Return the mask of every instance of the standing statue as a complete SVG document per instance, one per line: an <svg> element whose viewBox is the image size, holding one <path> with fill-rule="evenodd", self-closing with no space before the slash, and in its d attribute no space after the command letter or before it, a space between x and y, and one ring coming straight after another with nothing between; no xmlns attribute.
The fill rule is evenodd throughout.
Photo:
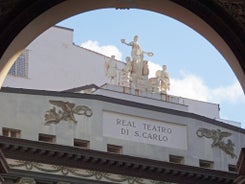
<svg viewBox="0 0 245 184"><path fill-rule="evenodd" d="M143 76L147 76L148 79L149 71L148 61L146 60L143 61L142 74Z"/></svg>
<svg viewBox="0 0 245 184"><path fill-rule="evenodd" d="M125 39L121 39L121 42L127 45L132 47L131 54L132 60L135 61L142 61L143 59L143 52L138 42L138 37L137 35L135 36L134 37L133 41L132 41L128 43L126 43Z"/></svg>
<svg viewBox="0 0 245 184"><path fill-rule="evenodd" d="M120 82L119 82L121 86L131 87L130 86L130 85L132 78L131 80L132 64L131 59L130 57L126 57L126 64L124 68L120 71Z"/></svg>
<svg viewBox="0 0 245 184"><path fill-rule="evenodd" d="M163 93L167 93L165 92L170 89L170 83L169 76L166 70L167 70L167 67L168 66L164 65L162 66L162 70L158 70L156 73L156 76L158 80L159 84L159 92Z"/></svg>
<svg viewBox="0 0 245 184"><path fill-rule="evenodd" d="M132 72L132 65L130 57L126 57L126 64L123 70L129 74Z"/></svg>
<svg viewBox="0 0 245 184"><path fill-rule="evenodd" d="M115 59L115 55L112 55L111 58L110 57L108 61L106 61L105 66L106 72L106 76L110 79L110 83L115 84L117 83L117 64Z"/></svg>
<svg viewBox="0 0 245 184"><path fill-rule="evenodd" d="M125 44L132 47L131 53L132 61L133 62L135 62L137 67L136 72L136 76L137 78L142 76L143 63L144 55L145 54L147 54L149 56L153 56L153 53L151 52L146 52L142 50L138 42L138 37L137 35L135 36L134 37L133 41L132 41L128 43L126 43L125 39L121 39L121 43Z"/></svg>
<svg viewBox="0 0 245 184"><path fill-rule="evenodd" d="M169 76L167 71L167 66L165 65L162 66L162 70L158 70L155 74L155 77L149 79L149 74L150 72L148 64L149 64L148 60L145 60L144 57L145 54L150 57L153 56L153 52L146 52L143 50L138 42L139 36L135 35L133 41L127 43L125 39L121 39L121 43L122 43L131 47L132 48L131 53L131 58L129 57L126 58L127 63L126 61L125 67L121 70L120 71L119 81L119 85L127 87L134 88L141 91L145 91L155 93L167 94L167 90L170 90L170 81Z"/></svg>

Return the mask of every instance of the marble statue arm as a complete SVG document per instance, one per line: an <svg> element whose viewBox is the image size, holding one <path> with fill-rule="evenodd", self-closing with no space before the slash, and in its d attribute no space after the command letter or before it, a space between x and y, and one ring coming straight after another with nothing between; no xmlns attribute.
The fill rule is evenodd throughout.
<svg viewBox="0 0 245 184"><path fill-rule="evenodd" d="M147 54L150 58L151 57L154 55L153 52L149 52L143 51L143 54Z"/></svg>
<svg viewBox="0 0 245 184"><path fill-rule="evenodd" d="M132 46L131 42L127 43L125 39L121 39L121 43L126 44L124 45Z"/></svg>

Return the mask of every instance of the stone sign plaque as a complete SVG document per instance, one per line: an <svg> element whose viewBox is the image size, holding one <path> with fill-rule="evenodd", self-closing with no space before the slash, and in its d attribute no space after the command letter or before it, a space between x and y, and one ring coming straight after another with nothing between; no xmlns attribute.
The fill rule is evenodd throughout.
<svg viewBox="0 0 245 184"><path fill-rule="evenodd" d="M146 118L129 115L118 113L111 112L107 111L103 111L103 136L108 137L137 142L148 144L152 144L154 145L174 148L186 150L187 148L187 127L183 125L176 124L164 122Z"/></svg>

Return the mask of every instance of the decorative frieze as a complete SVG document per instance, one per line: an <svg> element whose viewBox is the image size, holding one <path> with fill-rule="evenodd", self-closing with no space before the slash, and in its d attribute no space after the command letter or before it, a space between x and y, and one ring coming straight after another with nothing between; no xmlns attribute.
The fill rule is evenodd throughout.
<svg viewBox="0 0 245 184"><path fill-rule="evenodd" d="M224 151L227 154L231 156L231 158L235 158L237 157L234 152L234 148L235 144L230 140L232 139L227 139L226 143L224 139L224 138L229 137L232 135L230 132L221 131L220 129L215 130L213 129L199 128L196 133L198 137L205 137L213 140L212 144L210 145L213 147L217 147Z"/></svg>
<svg viewBox="0 0 245 184"><path fill-rule="evenodd" d="M104 181L113 183L130 184L174 184L172 183L166 182L141 178L122 175L115 174L96 171L90 170L80 169L61 166L46 164L39 163L27 161L24 161L9 159L6 161L8 161L10 168L14 169L25 170L35 172L36 172L59 175L73 177L84 179L88 179L98 181ZM34 184L35 180L30 178L22 178L20 184L23 184L23 181L29 181L26 183Z"/></svg>
<svg viewBox="0 0 245 184"><path fill-rule="evenodd" d="M36 184L36 182L34 178L24 177L20 178L17 182L17 184Z"/></svg>
<svg viewBox="0 0 245 184"><path fill-rule="evenodd" d="M52 108L47 111L46 112L45 117L44 115L46 124L53 123L57 124L58 123L62 120L66 121L70 121L76 123L77 123L77 121L75 117L75 113L77 115L83 115L87 117L91 117L93 114L92 110L88 107L84 105L77 105L77 107L74 103L61 101L53 100L49 100L50 104L54 105L53 106L53 108Z"/></svg>

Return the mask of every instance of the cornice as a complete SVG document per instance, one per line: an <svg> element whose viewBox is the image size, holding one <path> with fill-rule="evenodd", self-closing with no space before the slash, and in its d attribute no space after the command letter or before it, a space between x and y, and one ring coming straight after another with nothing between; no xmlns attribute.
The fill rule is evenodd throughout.
<svg viewBox="0 0 245 184"><path fill-rule="evenodd" d="M231 184L234 179L238 177L239 174L227 172L207 169L190 166L171 163L126 155L114 154L99 151L83 149L73 147L26 140L0 136L0 148L6 156L7 159L13 159L38 163L48 164L81 169L87 169L101 172L105 172L141 178L163 181L181 183L185 180L185 184L197 183L202 184Z"/></svg>
<svg viewBox="0 0 245 184"><path fill-rule="evenodd" d="M45 174L44 175L45 179L46 178L51 175L58 178L63 177L63 179L62 180L68 177L74 179L72 180L77 180L82 183L84 183L85 182L80 180L90 180L97 183L106 182L111 182L120 184L172 184L174 183L165 182L154 180L152 180L141 178L136 177L110 173L91 170L81 169L63 166L53 165L34 162L28 161L24 161L11 159L7 159L10 167L15 172L14 174L11 170L9 175L15 175L15 176L20 174L24 171L29 178L35 178L35 180L39 180L38 179L35 175ZM55 179L55 181L60 180L62 179ZM28 174L28 172L32 172Z"/></svg>
<svg viewBox="0 0 245 184"><path fill-rule="evenodd" d="M2 174L3 174L7 173L9 169L8 164L4 155L2 151L1 150L0 148L0 183L3 182Z"/></svg>
<svg viewBox="0 0 245 184"><path fill-rule="evenodd" d="M9 93L22 94L33 95L48 96L55 97L76 98L92 100L95 100L117 104L133 107L138 108L155 111L157 112L166 113L174 115L181 116L198 120L225 128L245 134L245 130L241 128L221 122L207 117L192 113L161 107L130 101L114 98L109 97L101 95L75 93L67 92L61 92L53 91L39 90L29 89L13 88L12 88L5 87L1 88L0 93Z"/></svg>
<svg viewBox="0 0 245 184"><path fill-rule="evenodd" d="M2 151L1 150L0 148L0 174L3 173L7 173L8 169L8 165L5 157Z"/></svg>

